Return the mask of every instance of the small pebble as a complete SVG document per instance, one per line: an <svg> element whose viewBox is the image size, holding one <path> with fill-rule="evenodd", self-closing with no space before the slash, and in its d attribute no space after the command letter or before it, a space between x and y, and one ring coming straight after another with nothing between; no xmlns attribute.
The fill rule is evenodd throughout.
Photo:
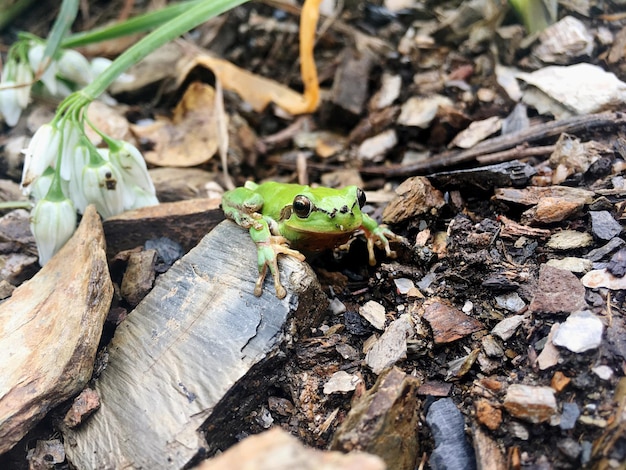
<svg viewBox="0 0 626 470"><path fill-rule="evenodd" d="M613 369L606 365L601 365L599 366L593 367L591 370L601 379L606 381L611 379L614 373Z"/></svg>
<svg viewBox="0 0 626 470"><path fill-rule="evenodd" d="M410 290L415 288L415 286L412 280L407 278L401 278L397 279L394 279L394 282L398 291L398 293L402 295L406 295Z"/></svg>
<svg viewBox="0 0 626 470"><path fill-rule="evenodd" d="M329 306L330 311L334 314L341 314L345 312L346 312L346 305L337 298L335 297L331 299Z"/></svg>
<svg viewBox="0 0 626 470"><path fill-rule="evenodd" d="M593 243L593 238L589 233L572 230L563 230L552 235L546 244L546 247L557 250L571 250L586 247Z"/></svg>
<svg viewBox="0 0 626 470"><path fill-rule="evenodd" d="M592 229L594 235L601 240L607 241L617 236L621 233L622 227L613 217L609 211L588 211L591 217Z"/></svg>
<svg viewBox="0 0 626 470"><path fill-rule="evenodd" d="M525 303L517 293L514 292L494 297L498 306L514 313L521 311L522 309L526 307Z"/></svg>
<svg viewBox="0 0 626 470"><path fill-rule="evenodd" d="M520 384L513 384L509 386L504 402L504 407L511 415L528 421L534 423L539 423L547 421L557 412L557 404L553 388L544 386L535 386Z"/></svg>
<svg viewBox="0 0 626 470"><path fill-rule="evenodd" d="M580 414L580 409L576 403L568 402L564 402L562 408L562 414L561 414L559 426L561 430L568 430L573 429Z"/></svg>
<svg viewBox="0 0 626 470"><path fill-rule="evenodd" d="M584 352L592 349L596 349L601 343L603 330L603 323L598 317L589 311L585 311L572 313L563 324L558 329L554 335L553 342L555 345L564 347L573 352L578 353Z"/></svg>
<svg viewBox="0 0 626 470"><path fill-rule="evenodd" d="M472 311L474 307L473 302L469 301L471 300L466 300L461 310L466 314L470 314Z"/></svg>
<svg viewBox="0 0 626 470"><path fill-rule="evenodd" d="M499 337L504 341L505 341L512 337L519 326L520 326L524 319L524 315L514 315L501 320L492 330L492 334L493 334Z"/></svg>
<svg viewBox="0 0 626 470"><path fill-rule="evenodd" d="M329 395L335 393L344 393L354 391L357 385L361 379L356 375L350 374L344 371L336 371L324 385L323 392L324 394Z"/></svg>
<svg viewBox="0 0 626 470"><path fill-rule="evenodd" d="M370 323L375 328L379 330L383 330L385 325L386 316L385 315L385 310L384 306L377 302L373 301L367 301L364 305L360 307L359 311L360 315Z"/></svg>

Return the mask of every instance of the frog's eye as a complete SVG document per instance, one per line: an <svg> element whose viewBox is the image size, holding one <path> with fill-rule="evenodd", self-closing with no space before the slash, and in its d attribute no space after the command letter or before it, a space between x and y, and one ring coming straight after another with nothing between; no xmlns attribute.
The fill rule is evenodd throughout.
<svg viewBox="0 0 626 470"><path fill-rule="evenodd" d="M362 209L366 202L366 196L364 191L359 188L357 188L357 198L359 205L360 209L361 207Z"/></svg>
<svg viewBox="0 0 626 470"><path fill-rule="evenodd" d="M301 218L307 218L310 214L312 210L312 206L311 202L308 197L301 195L297 195L294 199L292 207L296 215Z"/></svg>

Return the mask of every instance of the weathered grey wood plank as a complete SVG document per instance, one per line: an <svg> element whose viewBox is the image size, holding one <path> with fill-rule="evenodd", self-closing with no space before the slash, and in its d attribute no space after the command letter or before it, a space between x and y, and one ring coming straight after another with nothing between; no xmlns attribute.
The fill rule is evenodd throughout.
<svg viewBox="0 0 626 470"><path fill-rule="evenodd" d="M308 265L283 256L280 263L282 278L289 294L282 301L276 298L272 280L268 279L262 296L258 298L252 295L257 274L256 249L247 232L228 220L219 225L157 281L155 287L119 327L109 348L110 358L109 365L97 382L96 388L101 397L101 409L80 429L66 432L66 450L70 461L79 468L181 468L202 448L208 447L198 428L206 421L223 423L244 429L245 423L236 416L224 417L226 411L217 406L235 384L241 385L266 358L276 356L292 339L298 328L307 327L318 321L326 306L326 299Z"/></svg>

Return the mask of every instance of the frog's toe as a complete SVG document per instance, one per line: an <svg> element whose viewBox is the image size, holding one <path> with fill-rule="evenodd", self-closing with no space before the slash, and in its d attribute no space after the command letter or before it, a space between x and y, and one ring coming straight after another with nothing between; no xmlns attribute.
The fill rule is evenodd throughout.
<svg viewBox="0 0 626 470"><path fill-rule="evenodd" d="M259 297L262 295L263 285L266 276L267 270L267 264L264 264L259 270L259 276L255 284L254 293L255 296Z"/></svg>
<svg viewBox="0 0 626 470"><path fill-rule="evenodd" d="M275 280L275 285L276 295L278 299L284 299L286 296L286 291L285 289L276 278Z"/></svg>

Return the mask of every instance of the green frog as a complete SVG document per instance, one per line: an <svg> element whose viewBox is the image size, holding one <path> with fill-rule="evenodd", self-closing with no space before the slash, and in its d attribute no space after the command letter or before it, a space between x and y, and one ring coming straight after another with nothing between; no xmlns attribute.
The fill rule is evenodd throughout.
<svg viewBox="0 0 626 470"><path fill-rule="evenodd" d="M228 191L223 195L222 208L227 217L249 231L252 239L257 245L259 277L255 285L254 294L260 297L268 266L273 276L277 298L286 297L286 292L280 281L277 261L278 255L289 255L303 262L305 257L299 250L314 252L336 248L346 248L355 235L362 233L366 236L370 265L375 265L374 245L383 249L388 257L394 258L396 254L390 248L389 241L407 242L404 238L395 234L384 225L378 225L369 215L360 212L366 201L365 193L355 185L341 189L269 182L258 184L247 182L244 186Z"/></svg>

